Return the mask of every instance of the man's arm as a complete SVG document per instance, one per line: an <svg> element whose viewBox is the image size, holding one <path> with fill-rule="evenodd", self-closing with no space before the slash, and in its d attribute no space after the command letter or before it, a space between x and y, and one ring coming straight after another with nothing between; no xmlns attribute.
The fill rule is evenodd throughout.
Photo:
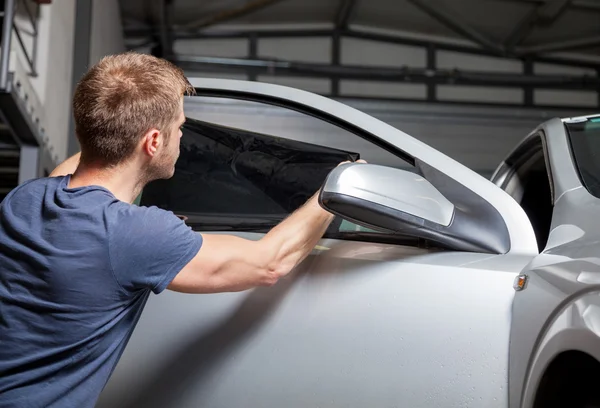
<svg viewBox="0 0 600 408"><path fill-rule="evenodd" d="M203 235L203 244L199 252L173 280L168 288L175 291L190 293L209 293L246 290L257 286L270 286L276 283L278 279L286 275L310 253L326 230L334 216L321 208L318 202L318 196L314 195L307 203L275 227L258 242L227 235Z"/></svg>
<svg viewBox="0 0 600 408"><path fill-rule="evenodd" d="M52 177L64 176L69 174L73 174L77 168L79 164L80 158L80 153L76 153L76 154L67 159L56 167L50 174L49 176Z"/></svg>

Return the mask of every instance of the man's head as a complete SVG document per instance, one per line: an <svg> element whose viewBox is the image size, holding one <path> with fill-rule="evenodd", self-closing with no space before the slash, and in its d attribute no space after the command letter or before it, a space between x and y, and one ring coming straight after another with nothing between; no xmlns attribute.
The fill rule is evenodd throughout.
<svg viewBox="0 0 600 408"><path fill-rule="evenodd" d="M180 127L185 119L183 112L183 96L194 92L193 88L185 77L182 70L169 62L149 55L133 53L126 53L105 57L87 72L78 84L74 94L73 105L76 132L82 151L81 162L109 167L115 166L130 160L137 160L143 164L146 180L171 177L179 152Z"/></svg>

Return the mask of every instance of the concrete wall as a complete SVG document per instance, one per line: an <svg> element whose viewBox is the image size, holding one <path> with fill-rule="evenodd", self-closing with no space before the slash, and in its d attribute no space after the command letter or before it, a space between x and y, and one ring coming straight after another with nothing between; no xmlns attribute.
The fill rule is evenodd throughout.
<svg viewBox="0 0 600 408"><path fill-rule="evenodd" d="M92 16L91 27L90 50L90 56L89 60L90 66L96 63L104 56L125 51L125 47L119 5L118 0L92 0Z"/></svg>
<svg viewBox="0 0 600 408"><path fill-rule="evenodd" d="M39 75L46 75L44 106L46 121L46 134L48 135L51 155L55 161L63 161L66 157L68 128L69 130L69 117L71 109L71 90L72 76L73 44L75 33L75 10L76 0L63 0L51 3L50 9L50 39L47 50L48 54L47 69Z"/></svg>
<svg viewBox="0 0 600 408"><path fill-rule="evenodd" d="M37 46L34 47L31 22L22 9L17 13L16 21L27 52L35 61L35 77L27 61L24 52L19 44L14 29L11 44L10 70L13 75L12 84L40 134L39 143L45 151L43 156L49 158L52 163L64 158L66 153L70 99L76 0L63 0L41 7L37 22L38 28ZM33 5L28 3L33 10Z"/></svg>
<svg viewBox="0 0 600 408"><path fill-rule="evenodd" d="M83 30L89 38L89 43L74 52L90 54L81 70L76 73L77 77L104 55L125 51L118 0L91 0L90 24L79 24L84 27L76 27L76 14L77 0L60 0L41 6L39 14L37 48L33 44L33 37L29 34L32 30L31 23L22 9L17 15L16 24L20 28L25 47L30 56L35 54L35 67L38 75L33 77L25 56L13 33L12 52L10 68L14 76L13 83L33 120L42 135L41 146L47 151L41 156L45 157L44 166L51 166L67 158L73 86L74 47L76 35L82 35Z"/></svg>
<svg viewBox="0 0 600 408"><path fill-rule="evenodd" d="M64 159L66 154L70 109L72 75L73 45L75 33L75 10L76 0L63 0L47 5L41 6L38 21L38 30L37 47L33 47L33 37L27 34L32 32L31 23L22 11L17 16L16 24L21 28L21 34L28 54L34 57L37 76L33 76L22 49L18 44L14 31L11 45L12 53L10 63L10 69L13 74L13 85L18 92L41 136L40 144L44 152L42 156L51 164Z"/></svg>

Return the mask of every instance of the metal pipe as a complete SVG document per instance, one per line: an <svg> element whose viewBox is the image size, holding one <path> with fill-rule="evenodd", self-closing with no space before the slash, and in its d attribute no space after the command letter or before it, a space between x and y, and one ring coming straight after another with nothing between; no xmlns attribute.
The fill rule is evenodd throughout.
<svg viewBox="0 0 600 408"><path fill-rule="evenodd" d="M582 49L595 47L600 45L600 36L596 35L596 36L585 37L577 39L560 42L555 42L525 47L516 48L516 53L523 55L535 55L544 53L562 51Z"/></svg>
<svg viewBox="0 0 600 408"><path fill-rule="evenodd" d="M170 41L169 24L169 0L159 0L160 10L160 46L163 57L168 57L173 53L172 46L172 42Z"/></svg>
<svg viewBox="0 0 600 408"><path fill-rule="evenodd" d="M217 38L221 39L234 38L247 38L253 35L264 38L272 38L281 37L285 38L296 37L305 37L332 36L333 29L324 29L318 28L316 29L260 30L225 30L197 32L185 32L177 29L173 33L175 39L210 39ZM124 28L124 36L127 38L146 38L157 35L158 31L156 28Z"/></svg>
<svg viewBox="0 0 600 408"><path fill-rule="evenodd" d="M277 74L278 72L286 74L292 73L297 75L329 78L422 83L455 84L509 87L522 87L526 86L565 89L581 89L600 86L600 78L593 76L541 75L531 75L481 72L464 70L432 69L403 67L399 68L357 66L353 65L338 65L307 63L277 60L209 57L178 55L172 61L184 68L194 69L211 67L228 68L236 70L243 70L247 72Z"/></svg>
<svg viewBox="0 0 600 408"><path fill-rule="evenodd" d="M15 34L20 45L23 51L24 56L27 61L31 71L30 75L34 77L37 77L37 73L35 69L33 58L34 57L30 57L27 51L19 30L13 22L13 26Z"/></svg>
<svg viewBox="0 0 600 408"><path fill-rule="evenodd" d="M32 26L34 35L37 35L37 21L34 17L25 0L20 0L24 7L29 18L30 22ZM35 3L37 4L37 8L39 9L39 3Z"/></svg>
<svg viewBox="0 0 600 408"><path fill-rule="evenodd" d="M40 15L40 5L41 4L37 3L35 13L35 33L36 33L33 40L33 47L32 54L33 68L35 72L38 72L34 69L37 65L38 40L39 38L38 31L38 23Z"/></svg>
<svg viewBox="0 0 600 408"><path fill-rule="evenodd" d="M2 30L2 39L0 45L0 91L7 91L8 87L9 66L10 50L12 29L12 25L15 9L15 0L5 0Z"/></svg>

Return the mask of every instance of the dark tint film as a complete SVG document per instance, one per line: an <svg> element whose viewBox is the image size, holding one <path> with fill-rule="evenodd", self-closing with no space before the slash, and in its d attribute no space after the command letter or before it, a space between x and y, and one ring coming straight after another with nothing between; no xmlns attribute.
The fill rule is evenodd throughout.
<svg viewBox="0 0 600 408"><path fill-rule="evenodd" d="M578 122L566 123L573 155L582 182L589 192L600 199L600 117L593 118Z"/></svg>

